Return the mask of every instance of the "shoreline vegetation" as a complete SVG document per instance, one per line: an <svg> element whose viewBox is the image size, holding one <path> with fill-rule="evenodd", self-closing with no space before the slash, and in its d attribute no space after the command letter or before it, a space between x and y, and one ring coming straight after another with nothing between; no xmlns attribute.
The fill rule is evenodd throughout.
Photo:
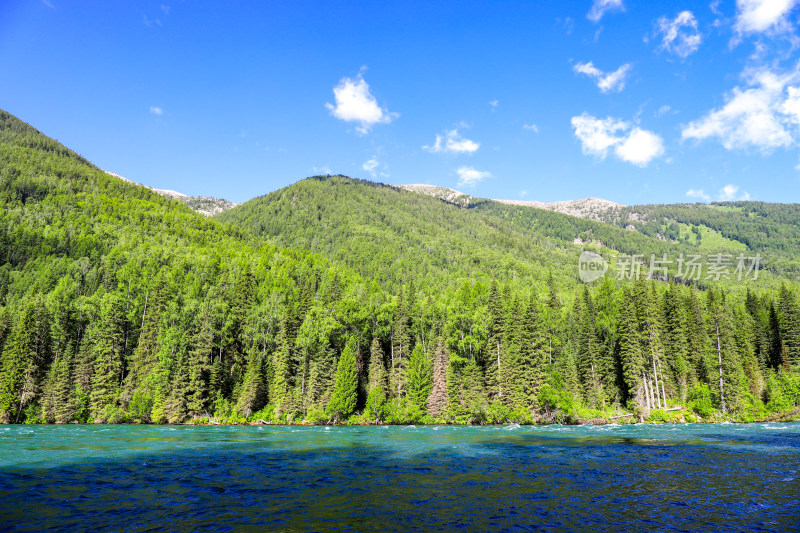
<svg viewBox="0 0 800 533"><path fill-rule="evenodd" d="M314 424L515 423L758 421L800 408L800 284L796 281L797 243L788 238L800 220L800 205L746 203L736 224L739 238L769 233L774 241L755 240L751 252L768 250L776 257L749 283L735 283L733 251L717 251L716 273L696 283L676 277L674 264L651 279L606 276L586 285L578 280L576 235L604 242L605 250L651 258L698 252L697 244L658 239L609 224L536 209L483 201L467 208L390 186L339 176L316 176L208 218L146 188L116 178L7 113L0 111L0 394L0 423L178 423L205 418L208 423L293 422ZM703 214L696 223L715 224Z"/></svg>

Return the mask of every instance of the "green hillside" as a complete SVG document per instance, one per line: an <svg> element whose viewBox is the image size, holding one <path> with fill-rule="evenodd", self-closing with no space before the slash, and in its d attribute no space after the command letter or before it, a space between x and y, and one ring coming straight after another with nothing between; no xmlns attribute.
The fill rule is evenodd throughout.
<svg viewBox="0 0 800 533"><path fill-rule="evenodd" d="M800 204L783 204L749 201L715 203L710 205L700 204L648 205L628 207L606 214L605 221L623 228L632 224L637 231L652 237L660 236L670 241L686 243L704 249L711 249L723 246L732 250L746 250L760 253L766 258L770 269L795 280L800 279Z"/></svg>
<svg viewBox="0 0 800 533"><path fill-rule="evenodd" d="M493 201L472 202L465 208L388 186L341 177L308 179L209 219L145 188L119 180L7 113L0 115L0 422L177 422L484 423L651 419L763 419L793 413L800 403L800 308L797 285L783 274L766 272L751 284L705 281L690 286L653 280L625 281L607 277L584 286L577 278L578 238L601 253L671 254L698 250L698 244L670 242L612 225Z"/></svg>

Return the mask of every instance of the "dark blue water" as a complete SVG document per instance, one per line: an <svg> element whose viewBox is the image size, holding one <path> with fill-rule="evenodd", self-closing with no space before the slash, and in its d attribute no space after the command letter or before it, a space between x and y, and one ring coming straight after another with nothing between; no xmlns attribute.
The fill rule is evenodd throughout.
<svg viewBox="0 0 800 533"><path fill-rule="evenodd" d="M696 531L701 530L800 531L800 423L783 424L566 427L331 427L0 426L0 530L227 531L301 530L384 531L492 530L515 531L563 530Z"/></svg>

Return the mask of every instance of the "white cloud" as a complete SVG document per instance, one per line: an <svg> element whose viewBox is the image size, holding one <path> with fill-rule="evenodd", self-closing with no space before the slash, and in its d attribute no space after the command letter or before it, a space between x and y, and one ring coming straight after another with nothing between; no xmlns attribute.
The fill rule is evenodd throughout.
<svg viewBox="0 0 800 533"><path fill-rule="evenodd" d="M163 108L155 106L151 106L150 109L150 113L155 115L158 116L162 116L164 113Z"/></svg>
<svg viewBox="0 0 800 533"><path fill-rule="evenodd" d="M696 198L706 202L710 200L710 196L705 193L703 189L691 189L686 192L686 196L692 198Z"/></svg>
<svg viewBox="0 0 800 533"><path fill-rule="evenodd" d="M759 33L769 31L785 31L791 27L788 20L788 15L798 2L798 0L737 0L737 19L735 25L736 31L740 33Z"/></svg>
<svg viewBox="0 0 800 533"><path fill-rule="evenodd" d="M48 0L42 0L42 3L49 8L54 9L55 9L55 6Z"/></svg>
<svg viewBox="0 0 800 533"><path fill-rule="evenodd" d="M523 129L524 129L535 132L535 133L539 133L539 130L537 125L533 123L527 124L528 123L524 124L523 125Z"/></svg>
<svg viewBox="0 0 800 533"><path fill-rule="evenodd" d="M624 10L623 0L594 0L591 8L587 15L587 18L595 23L599 22L606 12L614 10Z"/></svg>
<svg viewBox="0 0 800 533"><path fill-rule="evenodd" d="M495 99L495 100L490 101L489 104L491 107L493 112L495 111L499 104L499 101Z"/></svg>
<svg viewBox="0 0 800 533"><path fill-rule="evenodd" d="M467 186L471 187L476 185L483 180L492 176L490 172L477 170L473 167L463 166L457 169L458 177L459 175L458 187Z"/></svg>
<svg viewBox="0 0 800 533"><path fill-rule="evenodd" d="M329 166L325 165L321 166L323 167L319 167L315 166L313 168L312 166L314 175L329 175L333 174L333 172Z"/></svg>
<svg viewBox="0 0 800 533"><path fill-rule="evenodd" d="M800 87L791 85L800 82L800 73L796 72L782 75L781 76L765 69L748 73L745 87L737 87L727 96L725 105L708 113L705 117L691 122L682 128L682 139L702 139L716 137L727 150L754 147L767 152L779 147L788 147L797 143L797 127L800 123Z"/></svg>
<svg viewBox="0 0 800 533"><path fill-rule="evenodd" d="M656 35L661 35L662 41L661 48L682 58L686 58L697 50L702 42L702 38L698 28L698 24L696 19L691 11L683 11L671 20L666 17L659 18L656 23L657 30Z"/></svg>
<svg viewBox="0 0 800 533"><path fill-rule="evenodd" d="M170 7L171 6L162 4L160 7L162 11L165 15L169 15L170 9Z"/></svg>
<svg viewBox="0 0 800 533"><path fill-rule="evenodd" d="M620 92L624 87L626 77L631 68L631 64L625 64L621 66L615 71L608 73L600 70L594 66L593 62L589 61L588 63L577 63L573 68L574 72L585 75L594 80L598 87L603 93L612 92Z"/></svg>
<svg viewBox="0 0 800 533"><path fill-rule="evenodd" d="M616 133L621 130L625 130L629 127L625 122L615 120L611 118L602 119L598 119L584 112L581 116L576 116L571 119L571 123L575 131L575 134L582 143L582 149L584 154L597 156L601 158L605 158L609 148L619 143L621 138Z"/></svg>
<svg viewBox="0 0 800 533"><path fill-rule="evenodd" d="M379 175L385 178L389 177L388 167L386 163L383 163L378 160L378 156L377 155L362 164L362 169L370 173L373 179Z"/></svg>
<svg viewBox="0 0 800 533"><path fill-rule="evenodd" d="M326 107L334 117L344 121L361 123L357 130L360 134L366 134L374 124L389 123L400 115L379 106L374 96L370 93L369 86L360 72L356 78L343 78L333 89L336 105L325 103Z"/></svg>
<svg viewBox="0 0 800 533"><path fill-rule="evenodd" d="M606 157L609 149L614 148L614 153L620 160L643 167L664 153L663 140L657 134L637 127L633 127L627 122L611 118L601 119L592 116L584 112L581 116L573 117L571 121L576 137L581 141L583 153L589 155L594 155L602 159Z"/></svg>
<svg viewBox="0 0 800 533"><path fill-rule="evenodd" d="M718 191L717 200L724 201L745 201L750 199L750 195L745 191L738 195L740 187L738 185L728 184Z"/></svg>
<svg viewBox="0 0 800 533"><path fill-rule="evenodd" d="M438 153L442 152L451 153L473 153L479 149L480 143L461 137L457 129L453 129L445 132L445 136L440 135L436 135L435 143L431 146L423 146L422 148L432 153Z"/></svg>
<svg viewBox="0 0 800 533"><path fill-rule="evenodd" d="M373 156L373 158L363 163L362 168L367 171L371 173L374 177L375 173L375 169L380 165L379 161L375 158Z"/></svg>
<svg viewBox="0 0 800 533"><path fill-rule="evenodd" d="M615 151L616 155L624 161L644 168L650 161L664 154L663 142L661 137L652 132L643 130L635 126L630 133L616 146Z"/></svg>

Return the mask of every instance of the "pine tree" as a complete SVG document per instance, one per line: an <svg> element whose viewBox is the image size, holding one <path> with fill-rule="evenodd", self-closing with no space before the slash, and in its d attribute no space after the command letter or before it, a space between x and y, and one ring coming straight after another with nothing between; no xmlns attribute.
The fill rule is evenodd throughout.
<svg viewBox="0 0 800 533"><path fill-rule="evenodd" d="M264 389L263 366L261 355L257 350L252 350L249 358L242 388L237 404L237 409L247 417L259 410L264 406L266 399L266 392Z"/></svg>
<svg viewBox="0 0 800 533"><path fill-rule="evenodd" d="M126 377L125 390L125 396L129 401L137 392L145 396L152 396L153 390L138 390L158 362L158 354L161 349L159 342L159 337L162 315L166 307L167 295L167 290L163 275L159 272L153 286L145 295L139 339L130 361L129 372Z"/></svg>
<svg viewBox="0 0 800 533"><path fill-rule="evenodd" d="M3 352L2 373L0 384L0 423L17 423L23 419L23 410L38 396L42 374L48 360L49 326L47 312L40 297L36 296L26 300L23 304L14 328Z"/></svg>
<svg viewBox="0 0 800 533"><path fill-rule="evenodd" d="M688 324L687 337L689 348L689 359L691 367L695 370L699 381L707 383L711 383L714 378L714 368L710 354L711 340L709 336L707 325L707 320L698 298L696 289L692 286L689 300L687 301L688 317Z"/></svg>
<svg viewBox="0 0 800 533"><path fill-rule="evenodd" d="M449 361L447 366L446 377L447 415L452 419L457 419L463 415L465 410L463 400L461 372L457 365L454 361Z"/></svg>
<svg viewBox="0 0 800 533"><path fill-rule="evenodd" d="M421 344L417 344L413 351L409 362L407 374L407 399L421 411L425 411L427 401L432 387L431 366L427 357L422 348Z"/></svg>
<svg viewBox="0 0 800 533"><path fill-rule="evenodd" d="M544 383L548 355L545 345L545 335L541 305L538 301L533 300L527 307L521 331L519 358L519 374L516 386L518 397L515 402L518 407L525 409L536 409L538 405L538 393Z"/></svg>
<svg viewBox="0 0 800 533"><path fill-rule="evenodd" d="M406 299L401 291L398 303L397 311L391 334L391 365L389 378L391 394L397 397L402 397L406 392L406 370L411 351L410 343L409 324L409 314Z"/></svg>
<svg viewBox="0 0 800 533"><path fill-rule="evenodd" d="M123 360L123 318L121 300L112 294L106 294L101 304L101 311L98 318L98 327L91 340L92 344L90 350L93 363L93 371L91 379L90 406L90 415L93 420L103 420L103 414L107 406L115 407L119 396L119 387L121 380Z"/></svg>
<svg viewBox="0 0 800 533"><path fill-rule="evenodd" d="M473 421L480 422L487 407L487 403L485 387L483 381L483 374L475 358L468 361L463 370L463 389L464 405L467 413L471 415Z"/></svg>
<svg viewBox="0 0 800 533"><path fill-rule="evenodd" d="M665 360L668 366L668 371L674 375L678 388L677 393L685 404L689 387L693 385L696 379L693 369L690 364L688 355L689 345L686 332L687 328L685 313L685 308L681 301L680 291L675 284L671 284L664 296L664 309L663 314L665 318L664 339L664 346Z"/></svg>
<svg viewBox="0 0 800 533"><path fill-rule="evenodd" d="M580 308L578 365L579 375L583 386L584 396L589 406L596 408L600 408L604 399L599 362L600 343L597 335L596 320L596 311L593 299L589 293L588 288L585 286L581 297Z"/></svg>
<svg viewBox="0 0 800 533"><path fill-rule="evenodd" d="M627 391L627 395L629 407L637 410L645 416L649 414L649 396L646 391L644 382L645 362L642 352L641 334L636 316L636 307L631 293L626 287L622 291L620 320L618 331L619 356L622 368L622 372Z"/></svg>
<svg viewBox="0 0 800 533"><path fill-rule="evenodd" d="M493 399L501 398L502 392L500 384L499 370L501 366L501 346L505 304L498 290L497 283L493 280L490 287L488 305L489 321L487 335L487 341L483 358L485 367L485 382L488 395ZM446 366L444 371L446 375Z"/></svg>
<svg viewBox="0 0 800 533"><path fill-rule="evenodd" d="M340 356L337 367L334 387L331 399L328 405L328 411L333 417L335 423L339 421L348 418L355 410L357 402L358 377L356 368L357 362L354 347L354 341L350 340L346 345Z"/></svg>
<svg viewBox="0 0 800 533"><path fill-rule="evenodd" d="M188 416L199 416L206 412L210 395L209 387L210 373L213 355L213 312L210 302L205 302L201 305L201 309L194 326L194 333L191 338L188 356L188 380L186 392L186 408Z"/></svg>
<svg viewBox="0 0 800 533"><path fill-rule="evenodd" d="M273 381L270 389L272 392L272 401L275 406L276 417L280 418L284 414L292 415L294 411L294 407L291 395L290 356L285 335L281 332L278 341L278 346L273 355Z"/></svg>
<svg viewBox="0 0 800 533"><path fill-rule="evenodd" d="M782 285L779 293L780 313L781 336L791 369L796 372L800 372L800 311L796 297L785 285Z"/></svg>
<svg viewBox="0 0 800 533"><path fill-rule="evenodd" d="M769 355L768 359L770 368L777 370L781 368L788 368L789 363L788 359L784 359L783 342L781 336L781 330L777 312L773 303L770 303L769 326Z"/></svg>
<svg viewBox="0 0 800 533"><path fill-rule="evenodd" d="M164 415L167 421L172 424L183 422L186 418L188 414L187 402L190 380L190 372L188 366L189 357L185 350L181 350L176 363L176 367L172 377L170 390L164 409Z"/></svg>

